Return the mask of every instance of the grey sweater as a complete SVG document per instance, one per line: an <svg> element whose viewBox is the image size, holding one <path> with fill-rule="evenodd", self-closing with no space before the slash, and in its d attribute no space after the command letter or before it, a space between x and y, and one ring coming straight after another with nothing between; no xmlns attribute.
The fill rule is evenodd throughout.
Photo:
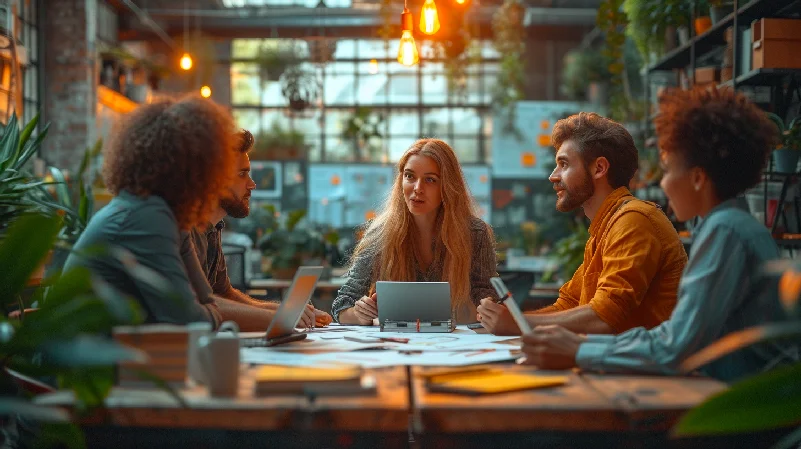
<svg viewBox="0 0 801 449"><path fill-rule="evenodd" d="M470 282L471 286L470 297L472 303L461 309L456 311L457 321L461 323L476 322L475 309L481 299L487 297L498 298L489 280L492 276L497 276L497 265L494 239L490 236L489 227L485 222L478 218L474 218L471 223L471 238L473 250L471 259ZM372 286L371 281L380 261L375 255L375 251L367 250L355 259L347 275L348 279L338 292L337 296L332 305L332 316L339 322L339 314L343 311L354 306L356 301L367 294ZM443 280L444 258L445 253L443 250L440 257L432 262L426 272L416 269L416 282L437 282Z"/></svg>

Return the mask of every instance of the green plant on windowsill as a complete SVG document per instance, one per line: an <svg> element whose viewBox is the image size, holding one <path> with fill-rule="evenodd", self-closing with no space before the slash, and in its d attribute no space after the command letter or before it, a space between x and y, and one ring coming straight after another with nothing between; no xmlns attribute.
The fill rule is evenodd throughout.
<svg viewBox="0 0 801 449"><path fill-rule="evenodd" d="M277 216L275 207L271 205L264 206L268 213L264 224L265 230L264 235L258 243L259 248L265 256L271 258L271 264L274 278L290 278L298 268L309 259L322 259L325 255L326 243L336 243L333 239L335 234L325 234L312 227L299 225L306 215L306 210L295 210L287 213L284 220Z"/></svg>
<svg viewBox="0 0 801 449"><path fill-rule="evenodd" d="M353 142L356 161L369 160L371 155L380 149L380 142L383 137L381 130L384 126L384 115L380 113L373 113L372 109L368 107L357 107L353 114L345 121L342 136L345 139ZM365 157L364 151L368 157Z"/></svg>
<svg viewBox="0 0 801 449"><path fill-rule="evenodd" d="M255 160L295 159L305 157L308 147L305 141L305 137L302 132L292 129L285 129L277 120L272 122L271 127L267 130L260 131L255 138L254 147L250 154L250 159Z"/></svg>

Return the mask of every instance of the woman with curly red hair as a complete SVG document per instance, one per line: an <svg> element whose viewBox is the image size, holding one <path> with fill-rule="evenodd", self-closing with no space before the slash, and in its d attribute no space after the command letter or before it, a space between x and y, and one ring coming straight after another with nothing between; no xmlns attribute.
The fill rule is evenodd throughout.
<svg viewBox="0 0 801 449"><path fill-rule="evenodd" d="M214 297L207 282L200 286L196 281L206 277L191 275L201 269L199 263L186 263L181 259L179 233L199 226L205 226L218 207L220 196L227 191L237 155L233 120L228 112L211 101L194 97L177 101L166 101L142 106L127 116L104 151L103 175L108 190L116 196L109 204L93 216L65 265L65 270L77 265L86 267L122 292L138 300L147 315L146 321L184 324L196 321L210 321L215 327L224 319L236 320L243 329L265 330L274 312L245 306ZM131 256L142 266L164 277L173 292L166 292L136 274L124 261ZM93 248L107 248L118 256L88 256Z"/></svg>
<svg viewBox="0 0 801 449"><path fill-rule="evenodd" d="M669 320L650 330L638 327L618 335L578 335L557 326L541 326L523 337L523 349L527 363L546 368L565 368L575 366L588 370L677 374L683 361L692 354L729 333L780 319L783 313L775 292L758 288L758 268L768 261L779 257L778 249L768 229L741 206L738 196L759 182L764 166L776 139L776 130L761 110L742 95L729 89L697 88L689 91L675 90L661 94L655 124L664 174L661 185L677 218L682 222L698 216L701 221L693 228L693 242L688 261L679 285L677 305ZM794 342L776 342L751 347L728 355L702 368L710 376L729 381L767 369L788 360Z"/></svg>

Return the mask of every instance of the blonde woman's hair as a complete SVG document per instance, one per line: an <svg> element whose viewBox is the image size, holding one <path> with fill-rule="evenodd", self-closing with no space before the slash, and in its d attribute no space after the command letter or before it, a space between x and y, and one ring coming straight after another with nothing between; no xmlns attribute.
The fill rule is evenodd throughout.
<svg viewBox="0 0 801 449"><path fill-rule="evenodd" d="M441 139L422 139L415 142L400 159L397 165L397 175L382 212L367 225L364 235L354 250L352 261L362 255L371 254L374 263L370 283L370 292L374 291L376 280L399 281L415 281L415 253L419 246L419 237L413 217L406 204L403 191L403 173L407 162L414 155L430 157L438 166L440 171L440 185L442 192L442 203L437 213L435 228L435 260L444 252L443 280L450 283L451 295L454 306L470 302L470 275L472 255L472 243L471 222L477 217L475 204L469 191L460 165L452 148Z"/></svg>

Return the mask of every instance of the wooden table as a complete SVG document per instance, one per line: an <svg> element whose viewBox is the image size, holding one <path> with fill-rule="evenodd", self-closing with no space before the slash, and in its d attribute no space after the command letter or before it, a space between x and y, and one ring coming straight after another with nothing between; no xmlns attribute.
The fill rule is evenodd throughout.
<svg viewBox="0 0 801 449"><path fill-rule="evenodd" d="M427 392L423 380L416 375L427 368L412 367L413 428L423 447L449 448L528 447L640 447L640 443L648 442L645 447L658 447L666 442L665 433L676 421L681 414L713 394L726 388L725 384L708 379L583 375L573 371L560 372L540 371L524 367L513 367L509 369L568 376L568 384L559 387L474 397L451 394Z"/></svg>
<svg viewBox="0 0 801 449"><path fill-rule="evenodd" d="M269 278L267 279L253 279L248 282L248 287L252 289L272 289L283 290L288 288L291 284L292 280L277 279ZM330 280L319 280L315 288L324 290L339 289L347 280L347 278L337 277L332 277Z"/></svg>
<svg viewBox="0 0 801 449"><path fill-rule="evenodd" d="M242 377L238 398L210 398L203 387L181 391L188 408L182 407L165 391L114 388L106 401L106 409L81 420L91 446L121 449L127 447L191 447L196 448L219 447L366 447L406 447L408 443L409 413L410 409L407 372L403 366L374 370L378 382L378 393L374 396L346 397L320 397L313 400L300 395L253 397L253 379L248 370ZM71 407L75 403L71 392L61 391L36 397L36 403Z"/></svg>

